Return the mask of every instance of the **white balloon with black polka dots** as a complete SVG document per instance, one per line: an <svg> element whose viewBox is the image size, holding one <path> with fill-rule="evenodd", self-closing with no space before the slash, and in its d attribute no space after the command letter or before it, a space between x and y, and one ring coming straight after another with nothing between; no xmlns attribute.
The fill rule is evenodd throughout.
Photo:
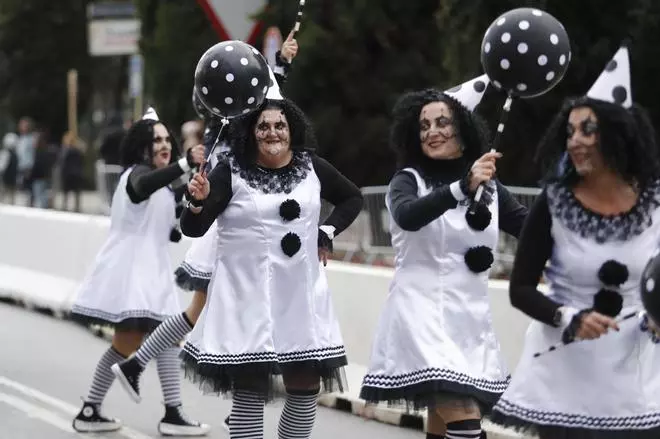
<svg viewBox="0 0 660 439"><path fill-rule="evenodd" d="M215 116L223 118L231 118L248 113L258 108L265 100L267 91L257 85L269 83L269 68L266 60L255 48L244 42L231 40L219 43L211 47L202 55L197 64L194 77L195 89L201 91L197 97L200 103Z"/></svg>
<svg viewBox="0 0 660 439"><path fill-rule="evenodd" d="M553 88L564 76L571 59L570 41L563 25L551 15L544 11L533 8L518 8L509 11L496 18L485 33L482 43L481 56L482 65L494 86L516 97L528 98L541 95Z"/></svg>

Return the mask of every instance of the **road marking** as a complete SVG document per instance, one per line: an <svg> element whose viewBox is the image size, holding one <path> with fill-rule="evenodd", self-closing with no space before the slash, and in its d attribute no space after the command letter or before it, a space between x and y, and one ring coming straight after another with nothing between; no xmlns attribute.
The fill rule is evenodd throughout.
<svg viewBox="0 0 660 439"><path fill-rule="evenodd" d="M28 417L39 419L66 432L75 432L72 427L71 421L67 421L48 409L43 408L30 403L20 398L0 392L0 403L4 403L13 407L25 413Z"/></svg>
<svg viewBox="0 0 660 439"><path fill-rule="evenodd" d="M41 402L51 407L56 408L67 415L76 416L80 410L80 408L58 398L51 396L36 389L15 381L0 375L0 386L3 385L33 399ZM122 428L114 433L122 436L128 439L154 439L152 436L146 435L123 425ZM73 431L71 425L71 421L65 421L60 417L45 409L33 405L27 402L24 403L43 411L49 413L51 417L56 417L61 421L68 425L68 431ZM10 396L1 392L0 395Z"/></svg>
<svg viewBox="0 0 660 439"><path fill-rule="evenodd" d="M81 409L72 405L62 400L50 396L38 390L9 379L3 376L0 376L0 385L3 385L52 407L57 408L67 414L75 417Z"/></svg>

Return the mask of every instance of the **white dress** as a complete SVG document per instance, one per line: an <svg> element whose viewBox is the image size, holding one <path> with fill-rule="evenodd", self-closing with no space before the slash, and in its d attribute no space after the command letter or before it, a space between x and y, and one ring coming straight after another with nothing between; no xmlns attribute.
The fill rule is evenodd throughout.
<svg viewBox="0 0 660 439"><path fill-rule="evenodd" d="M171 229L175 223L175 201L173 192L167 187L159 189L143 202L136 204L131 201L127 193L128 176L133 168L129 168L122 174L112 199L110 228L108 236L80 287L72 311L73 318L78 321L147 331L152 329L169 316L181 312L171 273L171 265L168 248Z"/></svg>
<svg viewBox="0 0 660 439"><path fill-rule="evenodd" d="M492 326L488 294L488 270L477 273L470 270L463 259L470 248L480 246L495 248L498 235L498 201L495 189L489 207L493 219L484 231L475 231L468 226L464 215L469 206L465 200L416 232L402 230L390 216L390 229L395 253L395 273L376 333L368 371L362 382L361 398L373 402L403 403L416 409L431 405L441 394L450 393L473 398L486 407L492 406L507 386L509 378ZM416 178L419 198L427 195L431 190L415 169L406 168ZM389 195L385 200L391 213Z"/></svg>
<svg viewBox="0 0 660 439"><path fill-rule="evenodd" d="M217 247L217 226L214 222L209 229L202 237L194 239L182 262L175 271L175 282L182 289L190 291L201 291L206 292L215 266Z"/></svg>
<svg viewBox="0 0 660 439"><path fill-rule="evenodd" d="M217 251L207 302L184 347L182 355L189 376L201 381L205 391L224 392L246 388L272 396L274 382L272 378L287 368L312 368L321 374L326 390L333 390L334 384L343 387L342 367L347 364L343 342L333 308L325 272L318 258L318 234L320 207L320 183L307 153L297 153L285 174L246 172L239 168L230 153L232 197L227 207L217 218ZM299 217L288 221L280 214L283 203L292 204L294 199L300 209Z"/></svg>
<svg viewBox="0 0 660 439"><path fill-rule="evenodd" d="M556 430L547 437L554 437L562 431L562 437L597 438L660 438L660 346L655 344L643 324L644 317L639 290L643 269L660 242L660 183L655 183L641 197L636 207L627 214L605 217L585 209L564 186L551 185L547 190L553 248L545 274L549 289L549 297L559 303L578 309L591 308L594 296L602 287L597 274L605 261L614 260L627 267L629 275L619 292L624 298L620 317L639 310L638 317L620 323L620 332L612 332L598 339L572 343L537 357L535 353L545 350L561 341L562 330L537 321L531 322L526 335L524 349L509 387L494 408L494 419L497 423L536 431L550 425Z"/></svg>
<svg viewBox="0 0 660 439"><path fill-rule="evenodd" d="M202 237L194 239L182 262L175 271L175 282L182 289L190 291L201 291L206 292L211 278L216 259L217 245L217 226L214 222L209 229ZM217 154L211 154L209 161L212 170L218 164ZM216 148L218 152L227 151L228 147L223 143Z"/></svg>

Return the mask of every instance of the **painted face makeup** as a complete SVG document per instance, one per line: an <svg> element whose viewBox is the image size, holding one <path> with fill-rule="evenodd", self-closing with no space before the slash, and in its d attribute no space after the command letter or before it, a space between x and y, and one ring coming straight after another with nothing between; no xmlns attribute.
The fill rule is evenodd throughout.
<svg viewBox="0 0 660 439"><path fill-rule="evenodd" d="M587 107L577 107L570 112L568 121L567 130L567 151L572 162L579 176L585 176L604 167L604 161L599 146L599 129L597 117L591 108Z"/></svg>
<svg viewBox="0 0 660 439"><path fill-rule="evenodd" d="M463 154L460 145L451 108L445 102L433 102L424 106L421 111L419 119L420 127L420 139L423 151L426 156L437 160L458 158Z"/></svg>
<svg viewBox="0 0 660 439"><path fill-rule="evenodd" d="M277 156L289 151L290 145L290 134L288 122L283 112L278 109L267 109L261 113L255 127L254 135L256 139L259 153L266 156Z"/></svg>
<svg viewBox="0 0 660 439"><path fill-rule="evenodd" d="M167 130L164 125L159 123L159 124L154 125L153 130L154 133L152 151L152 162L155 167L162 168L168 165L170 161L172 149L171 138Z"/></svg>

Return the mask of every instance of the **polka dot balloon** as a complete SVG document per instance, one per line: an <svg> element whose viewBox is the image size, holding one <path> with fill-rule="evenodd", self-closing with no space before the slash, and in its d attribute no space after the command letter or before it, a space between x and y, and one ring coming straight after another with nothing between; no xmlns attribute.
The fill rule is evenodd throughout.
<svg viewBox="0 0 660 439"><path fill-rule="evenodd" d="M656 250L647 264L642 274L640 285L641 298L643 306L648 314L656 323L660 324L660 251Z"/></svg>
<svg viewBox="0 0 660 439"><path fill-rule="evenodd" d="M206 121L212 118L214 116L210 112L201 101L199 97L198 92L195 87L193 87L192 98L192 104L196 114L200 118Z"/></svg>
<svg viewBox="0 0 660 439"><path fill-rule="evenodd" d="M483 38L481 50L481 63L492 84L497 88L515 97L529 98L541 95L553 88L562 78L568 67L571 58L570 43L568 36L562 24L547 12L533 8L517 8L502 14L490 25Z"/></svg>
<svg viewBox="0 0 660 439"><path fill-rule="evenodd" d="M254 48L248 44L241 41L232 40L219 43L208 49L202 56L198 62L195 72L194 84L200 101L213 115L228 119L248 113L256 109L263 103L270 84L269 71L266 59Z"/></svg>

